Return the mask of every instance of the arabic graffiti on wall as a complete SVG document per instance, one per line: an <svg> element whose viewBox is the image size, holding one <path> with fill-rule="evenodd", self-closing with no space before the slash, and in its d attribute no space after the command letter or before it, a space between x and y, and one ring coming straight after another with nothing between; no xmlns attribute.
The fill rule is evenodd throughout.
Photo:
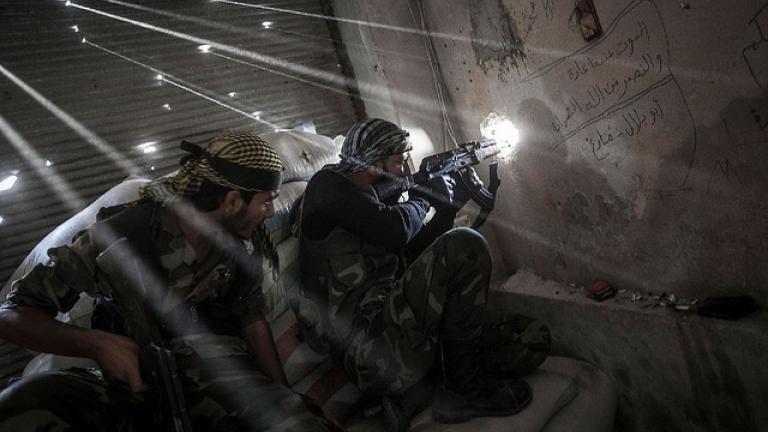
<svg viewBox="0 0 768 432"><path fill-rule="evenodd" d="M765 61L768 59L768 3L765 3L757 12L748 23L757 31L757 38L754 40L742 50L742 55L751 76L755 82L760 87L768 86L768 62Z"/></svg>
<svg viewBox="0 0 768 432"><path fill-rule="evenodd" d="M639 104L629 109L622 112L620 116L621 121L617 124L610 124L603 126L599 124L595 125L593 131L587 135L585 139L595 159L599 161L605 160L609 155L611 145L615 140L623 138L629 139L641 133L645 129L655 127L664 117L664 112L660 101L655 96L649 100L642 100Z"/></svg>
<svg viewBox="0 0 768 432"><path fill-rule="evenodd" d="M617 165L632 154L634 146L641 137L647 140L662 134L676 144L682 142L691 147L687 151L686 170L679 180L684 186L693 163L696 145L696 128L687 103L670 68L669 40L662 18L654 2L650 0L639 0L631 3L607 26L604 35L597 41L545 65L525 78L522 82L532 82L551 91L553 116L549 126L555 137L552 147L556 148L567 141L579 146L582 153L598 161L605 161ZM668 137L668 130L675 130L680 136ZM679 128L681 122L688 126Z"/></svg>

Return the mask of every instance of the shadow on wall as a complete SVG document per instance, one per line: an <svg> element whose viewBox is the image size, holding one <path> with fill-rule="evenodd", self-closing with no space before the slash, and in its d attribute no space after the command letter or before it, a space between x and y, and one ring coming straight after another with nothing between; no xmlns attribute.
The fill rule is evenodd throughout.
<svg viewBox="0 0 768 432"><path fill-rule="evenodd" d="M657 287L655 282L650 282L645 268L638 264L653 254L642 247L654 229L643 222L649 192L646 185L657 183L659 160L668 159L688 129L696 131L688 107L670 69L669 41L660 15L653 2L631 2L608 26L604 37L592 44L584 45L525 72L521 82L528 92L540 95L540 99L526 99L518 107L517 118L522 128L536 132L518 155L517 190L509 200L513 204L503 216L518 233L538 244L532 253L521 256L508 247L510 256L516 256L519 263L546 277L583 283L596 279L607 279L617 285L629 288L649 290ZM689 164L696 142L688 148L684 164ZM670 189L685 181L685 171L675 170L681 177Z"/></svg>
<svg viewBox="0 0 768 432"><path fill-rule="evenodd" d="M759 98L733 100L723 112L720 123L709 127L674 127L676 136L666 138L663 131L632 143L632 147L613 161L596 160L583 151L588 141L565 142L555 146L559 136L534 129L556 117L546 104L536 99L527 99L520 104L516 117L521 129L529 131L528 138L518 149L515 159L505 167L505 177L493 223L506 270L511 273L518 268L529 268L544 277L584 284L596 279L606 279L621 288L654 292L673 292L679 295L698 298L714 295L751 295L766 305L768 294L763 288L768 280L768 224L765 192L768 188L768 173L764 168L768 159L768 102L764 92Z"/></svg>
<svg viewBox="0 0 768 432"><path fill-rule="evenodd" d="M494 224L505 266L510 273L519 268L530 268L542 277L565 281L584 282L600 278L636 286L642 286L646 279L642 274L632 273L622 261L623 256L633 253L625 240L633 220L634 203L617 194L606 175L567 145L551 146L560 136L540 130L540 124L549 124L555 116L546 104L536 99L526 99L519 106L516 116L520 129L527 132L527 138L519 147L513 162L507 167Z"/></svg>

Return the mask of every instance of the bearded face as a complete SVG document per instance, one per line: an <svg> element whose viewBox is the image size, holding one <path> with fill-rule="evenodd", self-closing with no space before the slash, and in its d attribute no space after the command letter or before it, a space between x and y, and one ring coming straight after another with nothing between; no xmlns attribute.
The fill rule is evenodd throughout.
<svg viewBox="0 0 768 432"><path fill-rule="evenodd" d="M257 192L248 203L241 199L242 205L238 206L232 213L224 216L221 221L222 225L231 232L241 238L248 239L252 238L255 228L274 214L274 201L280 193L276 191Z"/></svg>

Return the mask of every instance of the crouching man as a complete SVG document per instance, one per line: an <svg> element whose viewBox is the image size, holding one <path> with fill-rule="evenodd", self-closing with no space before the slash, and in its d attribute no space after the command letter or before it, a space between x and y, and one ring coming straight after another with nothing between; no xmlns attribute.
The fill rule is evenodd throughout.
<svg viewBox="0 0 768 432"><path fill-rule="evenodd" d="M302 397L289 389L263 311L266 302L261 288L276 275L278 256L263 223L274 214L273 201L277 197L283 168L279 155L257 135L226 132L213 139L205 149L185 142L181 148L191 153L182 159L182 168L176 176L153 181L142 189L142 199L126 205L102 210L99 221L76 236L71 244L49 250L50 264L38 266L21 279L14 282L12 291L0 310L0 337L32 350L95 360L101 368L99 372L82 369L46 372L20 379L0 394L0 431L78 430L119 431L130 430L160 430L159 424L180 426L181 420L158 419L155 412L157 400L148 397L154 390L145 378L151 374L140 361L140 348L133 336L139 326L120 299L136 298L121 290L133 289L143 294L140 300L172 354L178 373L174 384L181 389L187 426L196 431L312 431L335 430L327 420L310 412ZM70 310L82 292L96 298L92 329L77 328L54 320L54 314ZM122 262L104 260L105 252L118 244L127 245L132 254ZM141 269L133 277L145 282L136 287L122 282L134 263Z"/></svg>
<svg viewBox="0 0 768 432"><path fill-rule="evenodd" d="M298 313L310 338L317 345L324 345L337 357L359 388L370 395L383 396L385 414L393 431L406 430L411 416L431 400L431 381L437 384L437 398L432 410L435 421L446 423L464 422L478 416L505 416L517 413L531 401L532 391L526 382L516 377L496 380L483 367L482 344L492 262L487 243L479 233L467 228L451 229L456 213L469 198L466 192L454 191L454 180L449 177L437 177L428 184L411 189L407 201L379 196L374 185L407 174L408 134L392 123L378 119L370 119L357 124L351 128L342 146L340 163L323 168L309 181L302 204L300 230L300 256L303 296ZM428 224L423 222L431 206L437 212Z"/></svg>

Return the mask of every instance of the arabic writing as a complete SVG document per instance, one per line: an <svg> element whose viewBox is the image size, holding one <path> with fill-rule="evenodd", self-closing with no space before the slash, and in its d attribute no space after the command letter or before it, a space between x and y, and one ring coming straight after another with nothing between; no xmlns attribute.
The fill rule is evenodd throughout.
<svg viewBox="0 0 768 432"><path fill-rule="evenodd" d="M758 39L753 41L742 50L742 55L750 73L756 84L761 88L765 82L761 82L762 75L759 70L759 64L757 60L764 60L768 55L768 50L764 45L768 40L768 30L764 30L761 25L760 19L768 21L768 3L765 3L758 11L755 16L748 22L754 26L758 33ZM763 70L768 76L768 70Z"/></svg>
<svg viewBox="0 0 768 432"><path fill-rule="evenodd" d="M631 0L605 28L605 34L595 41L539 67L523 79L523 83L536 81L536 87L548 89L549 97L547 123L552 150L569 141L569 150L577 150L586 158L630 170L642 170L648 162L638 151L650 151L655 158L672 151L678 158L684 151L687 170L666 176L664 181L685 186L696 158L697 140L696 124L681 88L671 70L670 43L662 15L654 0Z"/></svg>
<svg viewBox="0 0 768 432"><path fill-rule="evenodd" d="M664 117L664 111L661 103L657 98L653 97L651 106L646 109L639 109L635 107L626 109L619 117L619 124L615 125L599 126L595 127L593 133L587 136L585 140L589 145L596 160L600 161L605 159L610 155L607 150L612 142L617 139L627 137L633 137L640 134L644 129L651 128L657 125Z"/></svg>
<svg viewBox="0 0 768 432"><path fill-rule="evenodd" d="M648 41L650 41L650 35L645 21L640 19L637 23L639 30L637 34L621 39L615 44L615 47L609 49L608 52L598 57L591 55L586 55L584 59L575 58L572 60L573 64L573 68L569 68L567 73L570 80L575 81L592 71L604 65L614 57L626 54L627 57L631 57L634 53L635 49L635 43L644 37Z"/></svg>
<svg viewBox="0 0 768 432"><path fill-rule="evenodd" d="M601 83L593 84L587 88L585 97L570 97L565 107L565 115L563 121L555 115L552 125L553 131L558 132L564 128L568 128L570 120L577 114L587 114L604 104L621 102L627 94L630 85L637 84L639 79L646 76L649 72L662 73L664 69L664 60L660 54L652 55L646 52L641 57L642 61L625 76L611 78Z"/></svg>
<svg viewBox="0 0 768 432"><path fill-rule="evenodd" d="M620 110L644 98L659 86L668 84L673 79L669 66L669 44L661 17L653 2L640 0L628 7L608 27L609 31L597 42L543 67L531 76L569 83L562 91L560 105L552 108L551 130L561 137L555 145L556 146L595 122L599 122L615 111Z"/></svg>

